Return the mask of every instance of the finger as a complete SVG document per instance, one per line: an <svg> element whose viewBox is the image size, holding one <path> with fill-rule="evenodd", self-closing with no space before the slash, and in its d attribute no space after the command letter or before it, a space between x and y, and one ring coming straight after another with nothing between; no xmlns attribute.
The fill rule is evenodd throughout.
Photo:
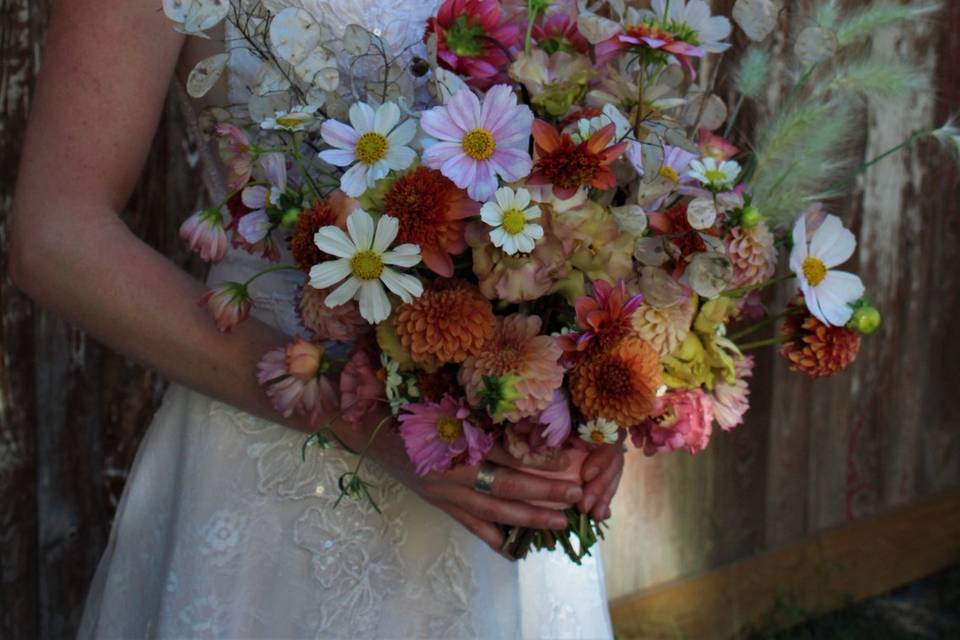
<svg viewBox="0 0 960 640"><path fill-rule="evenodd" d="M604 455L604 465L596 476L584 486L584 494L577 506L582 513L590 513L600 500L610 483L623 466L624 456L618 445L606 445L611 446L614 456Z"/></svg>
<svg viewBox="0 0 960 640"><path fill-rule="evenodd" d="M491 495L512 500L538 500L568 504L573 504L580 500L583 494L582 488L579 484L565 480L541 477L505 466L497 466L491 489ZM458 467L441 475L442 479L470 489L474 488L479 465Z"/></svg>
<svg viewBox="0 0 960 640"><path fill-rule="evenodd" d="M548 471L561 471L567 468L571 462L568 454L561 450L539 462L533 461L526 463L513 456L500 445L496 444L490 451L487 456L487 460L496 464L517 469L532 468Z"/></svg>
<svg viewBox="0 0 960 640"><path fill-rule="evenodd" d="M623 473L622 465L620 469L616 474L612 480L607 486L603 494L591 514L594 520L604 520L609 518L611 514L610 506L613 498L616 493L621 478Z"/></svg>
<svg viewBox="0 0 960 640"><path fill-rule="evenodd" d="M482 521L507 525L519 526L537 529L564 529L568 523L565 515L557 510L538 507L521 502L503 499L454 485L447 485L437 490L443 495L443 499L456 505Z"/></svg>
<svg viewBox="0 0 960 640"><path fill-rule="evenodd" d="M513 560L511 556L502 550L504 537L500 530L495 524L481 520L455 505L445 502L437 506L445 511L466 529L489 545L493 550L507 558Z"/></svg>
<svg viewBox="0 0 960 640"><path fill-rule="evenodd" d="M592 451L584 461L582 469L582 479L585 483L589 483L595 478L618 457L622 457L622 449L620 443L612 443L598 447Z"/></svg>

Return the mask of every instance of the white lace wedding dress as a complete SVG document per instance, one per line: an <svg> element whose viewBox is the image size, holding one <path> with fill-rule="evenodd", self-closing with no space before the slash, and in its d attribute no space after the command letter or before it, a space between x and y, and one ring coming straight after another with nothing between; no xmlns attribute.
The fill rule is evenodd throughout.
<svg viewBox="0 0 960 640"><path fill-rule="evenodd" d="M308 448L301 458L304 435L172 384L144 438L128 480L106 550L90 589L80 631L80 638L607 638L612 637L598 552L578 568L561 553L539 553L515 564L503 559L440 510L433 508L372 464L367 468L382 515L360 502L344 500L335 508L338 478L356 459L339 449ZM357 22L400 46L417 41L437 0L319 0L333 29ZM258 305L253 314L292 335L300 331L290 302L303 277L297 272L275 272L256 281L252 288ZM265 265L261 260L232 249L212 270L208 281L242 280ZM241 101L252 70L237 55L230 71L232 102Z"/></svg>

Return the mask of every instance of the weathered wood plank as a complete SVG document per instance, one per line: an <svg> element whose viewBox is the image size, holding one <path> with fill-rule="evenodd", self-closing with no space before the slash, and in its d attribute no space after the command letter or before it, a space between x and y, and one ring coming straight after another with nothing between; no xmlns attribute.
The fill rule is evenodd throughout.
<svg viewBox="0 0 960 640"><path fill-rule="evenodd" d="M824 613L860 599L879 594L932 573L956 562L960 551L960 491L953 490L825 531L803 541L695 576L662 585L610 603L615 632L622 638L694 638L701 640L735 638L745 628L773 629L796 621L769 616L784 597L793 605L813 614Z"/></svg>
<svg viewBox="0 0 960 640"><path fill-rule="evenodd" d="M33 392L33 374L36 363L33 351L33 318L31 304L12 287L6 274L9 222L19 152L30 102L32 84L38 68L38 51L46 18L44 5L26 0L0 0L0 148L4 149L0 156L0 264L4 264L0 279L0 451L0 636L7 638L36 638L39 612L35 596L37 585L35 563L37 555L36 458Z"/></svg>

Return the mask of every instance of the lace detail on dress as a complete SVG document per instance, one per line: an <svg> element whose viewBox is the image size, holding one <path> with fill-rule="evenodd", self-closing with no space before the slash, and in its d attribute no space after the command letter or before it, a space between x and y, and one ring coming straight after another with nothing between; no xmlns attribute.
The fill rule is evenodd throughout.
<svg viewBox="0 0 960 640"><path fill-rule="evenodd" d="M428 630L430 637L447 638L476 638L477 634L473 624L470 606L472 593L476 588L471 569L454 541L449 539L444 551L427 570L430 593L427 597L438 607L439 614L429 619Z"/></svg>

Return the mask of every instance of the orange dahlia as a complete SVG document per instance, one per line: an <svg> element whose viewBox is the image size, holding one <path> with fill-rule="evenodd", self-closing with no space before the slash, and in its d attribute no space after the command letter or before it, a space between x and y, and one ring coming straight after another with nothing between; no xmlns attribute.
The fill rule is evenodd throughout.
<svg viewBox="0 0 960 640"><path fill-rule="evenodd" d="M311 207L303 211L298 218L289 244L294 264L301 270L308 271L315 265L332 257L319 249L315 243L314 236L321 227L334 225L346 230L346 217L358 205L357 201L351 199L339 191L335 191L328 199L315 201Z"/></svg>
<svg viewBox="0 0 960 640"><path fill-rule="evenodd" d="M854 361L859 350L861 337L859 333L845 326L837 327L823 324L808 312L801 297L798 302L796 298L792 303L796 307L794 312L785 319L780 329L781 335L791 339L780 347L780 352L789 362L790 370L803 373L813 378L824 377L834 375L842 371Z"/></svg>
<svg viewBox="0 0 960 640"><path fill-rule="evenodd" d="M571 372L569 378L572 400L587 420L602 418L616 421L621 427L628 427L638 424L647 418L654 406L657 390L662 383L660 362L656 350L644 340L639 338L626 338L607 352L595 352L580 362Z"/></svg>
<svg viewBox="0 0 960 640"><path fill-rule="evenodd" d="M517 396L511 408L502 413L502 418L512 422L537 414L549 405L554 396L554 392L563 382L564 370L559 361L562 351L555 340L551 336L540 335L541 321L539 317L514 314L506 317L497 317L494 332L491 338L478 353L467 358L460 369L459 381L464 386L470 405L477 406L481 399L485 377L510 377L512 386Z"/></svg>
<svg viewBox="0 0 960 640"><path fill-rule="evenodd" d="M418 298L397 308L392 321L396 333L404 349L415 363L428 366L450 363L460 363L481 349L494 332L494 316L491 304L477 288L461 280L438 280Z"/></svg>
<svg viewBox="0 0 960 640"><path fill-rule="evenodd" d="M603 127L581 143L574 142L570 134L559 131L547 122L538 119L534 121L532 131L538 156L532 172L526 183L532 186L552 185L554 194L558 199L567 200L574 196L582 186L605 190L616 187L616 177L609 165L626 151L627 143L621 142L608 146L615 137L615 127L612 123Z"/></svg>
<svg viewBox="0 0 960 640"><path fill-rule="evenodd" d="M458 255L466 249L464 234L465 219L479 214L480 204L470 199L465 192L438 171L420 165L397 179L391 185L384 198L384 213L399 219L398 243L413 243L419 245L424 264L438 275L450 278L453 274L453 263L450 255Z"/></svg>

